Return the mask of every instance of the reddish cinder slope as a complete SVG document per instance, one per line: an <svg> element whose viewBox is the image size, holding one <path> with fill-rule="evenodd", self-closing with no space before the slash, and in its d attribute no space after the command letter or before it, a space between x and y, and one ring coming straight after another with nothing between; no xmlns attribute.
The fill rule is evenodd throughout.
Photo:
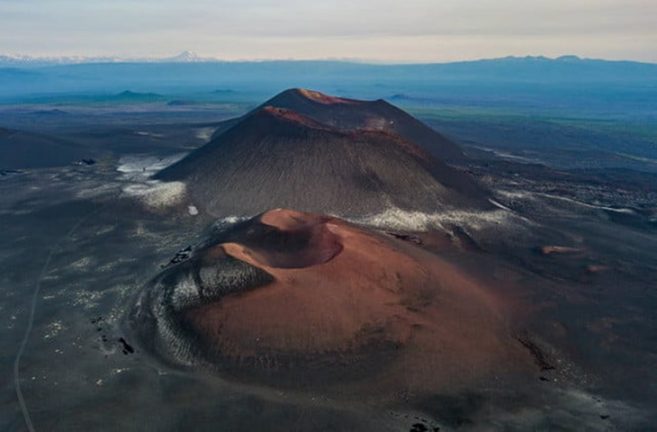
<svg viewBox="0 0 657 432"><path fill-rule="evenodd" d="M201 353L201 357L219 371L242 380L291 385L351 386L352 380L367 385L385 393L446 391L505 371L529 368L529 357L510 334L511 311L507 302L490 287L470 277L454 265L410 243L352 225L336 218L278 209L238 226L198 253L189 266L215 267L213 281L235 280L234 260L269 276L255 284L247 282L229 292L220 286L214 288L224 295L206 295L181 307L175 304L177 286L165 288L170 295L163 303L171 302L167 309L176 311L173 321L186 330L190 351ZM190 280L184 276L169 275L161 280ZM200 272L200 283L210 285ZM180 289L190 289L184 282Z"/></svg>
<svg viewBox="0 0 657 432"><path fill-rule="evenodd" d="M290 89L281 93L264 103L263 107L267 105L291 109L328 125L344 130L361 129L380 130L392 132L419 146L437 158L444 161L459 161L466 158L458 145L441 134L397 107L383 100L369 101L341 98L306 89Z"/></svg>

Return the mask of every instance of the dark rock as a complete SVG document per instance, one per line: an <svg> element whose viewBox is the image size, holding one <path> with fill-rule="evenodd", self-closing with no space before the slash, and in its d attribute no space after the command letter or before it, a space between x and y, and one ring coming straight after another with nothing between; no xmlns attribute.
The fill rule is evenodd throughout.
<svg viewBox="0 0 657 432"><path fill-rule="evenodd" d="M516 339L523 346L528 350L541 370L542 371L554 370L555 368L548 360L548 356L534 341L530 340L528 336L517 336Z"/></svg>
<svg viewBox="0 0 657 432"><path fill-rule="evenodd" d="M131 354L135 352L133 347L122 337L121 336L118 340L118 341L122 346L122 351L124 355L126 355Z"/></svg>
<svg viewBox="0 0 657 432"><path fill-rule="evenodd" d="M410 234L399 233L393 232L388 232L386 233L398 239L410 242L418 245L422 245L423 244L422 239L418 236Z"/></svg>
<svg viewBox="0 0 657 432"><path fill-rule="evenodd" d="M429 431L429 429L425 424L421 423L414 423L409 431L410 432L424 432Z"/></svg>
<svg viewBox="0 0 657 432"><path fill-rule="evenodd" d="M161 268L166 268L171 266L182 262L188 260L191 255L192 250L192 246L188 244L188 246L178 251L170 261L166 265L161 265Z"/></svg>

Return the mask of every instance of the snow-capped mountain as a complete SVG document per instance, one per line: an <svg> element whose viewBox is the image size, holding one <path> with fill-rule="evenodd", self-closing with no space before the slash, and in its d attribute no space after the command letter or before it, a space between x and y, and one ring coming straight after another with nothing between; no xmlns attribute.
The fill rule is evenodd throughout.
<svg viewBox="0 0 657 432"><path fill-rule="evenodd" d="M158 59L154 61L162 62L191 63L201 62L216 61L216 59L202 57L194 52L190 51L184 51L179 54L175 56L168 58Z"/></svg>
<svg viewBox="0 0 657 432"><path fill-rule="evenodd" d="M218 61L217 59L206 57L202 57L191 51L184 51L172 57L156 58L151 57L147 58L115 57L107 56L92 57L82 56L59 56L61 57L47 56L42 57L25 55L0 55L0 65L5 66L37 66L61 64L103 63L145 62L162 63L193 63Z"/></svg>

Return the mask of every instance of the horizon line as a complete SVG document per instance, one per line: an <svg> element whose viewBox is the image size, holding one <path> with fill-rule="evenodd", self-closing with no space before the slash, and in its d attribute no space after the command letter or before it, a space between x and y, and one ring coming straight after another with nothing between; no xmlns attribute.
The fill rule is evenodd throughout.
<svg viewBox="0 0 657 432"><path fill-rule="evenodd" d="M466 58L455 60L395 60L369 59L342 57L292 58L259 58L225 59L207 56L200 56L191 51L184 51L175 55L162 57L150 56L138 57L115 55L64 55L58 56L0 53L0 63L20 63L27 64L40 62L45 63L74 64L109 63L189 63L254 63L277 62L337 62L368 65L390 66L399 65L426 65L445 64L512 59L528 59L558 61L589 61L626 62L657 65L657 62L643 60L602 58L598 57L587 57L574 54L565 54L553 57L540 54L516 55L509 55L497 57Z"/></svg>

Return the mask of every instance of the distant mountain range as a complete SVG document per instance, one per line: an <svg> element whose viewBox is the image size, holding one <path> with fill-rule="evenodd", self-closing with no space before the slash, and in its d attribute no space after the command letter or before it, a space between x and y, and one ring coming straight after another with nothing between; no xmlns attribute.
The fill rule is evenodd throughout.
<svg viewBox="0 0 657 432"><path fill-rule="evenodd" d="M223 62L236 63L284 61L295 62L305 60L273 60L229 61L213 57L203 57L192 51L185 51L170 57L132 57L110 56L40 56L0 54L0 66L12 65L17 66L29 66L101 63L204 63ZM516 63L531 62L597 62L620 63L644 63L642 62L595 59L582 58L574 55L565 55L554 58L543 56L511 56L500 58L472 60L450 62L414 63L418 65L426 65L431 64L440 65L503 61ZM339 62L368 64L369 63L352 60ZM374 63L380 65L393 65L394 61L385 63ZM321 61L332 62L336 60L308 60L312 61Z"/></svg>
<svg viewBox="0 0 657 432"><path fill-rule="evenodd" d="M344 61L316 60L224 61L202 57L190 52L184 52L174 57L154 59L90 58L74 57L60 58L0 57L0 101L18 103L61 102L80 100L87 102L113 100L136 103L147 102L127 92L120 99L114 96L125 91L143 94L157 94L163 97L148 98L150 102L165 102L169 100L187 100L233 102L250 104L269 97L287 88L317 88L324 92L359 99L375 99L384 98L406 107L467 106L520 109L524 112L546 110L562 114L566 111L579 115L583 112L618 115L635 114L654 116L654 101L657 96L657 64L647 63L585 59L574 56L565 56L554 59L543 57L516 57L447 63L419 64L372 64Z"/></svg>
<svg viewBox="0 0 657 432"><path fill-rule="evenodd" d="M219 61L218 59L202 57L191 51L184 51L172 57L156 58L147 57L139 58L118 57L110 56L48 56L44 57L24 55L0 55L0 66L36 66L59 65L76 64L99 63L186 63L209 62L215 62Z"/></svg>

